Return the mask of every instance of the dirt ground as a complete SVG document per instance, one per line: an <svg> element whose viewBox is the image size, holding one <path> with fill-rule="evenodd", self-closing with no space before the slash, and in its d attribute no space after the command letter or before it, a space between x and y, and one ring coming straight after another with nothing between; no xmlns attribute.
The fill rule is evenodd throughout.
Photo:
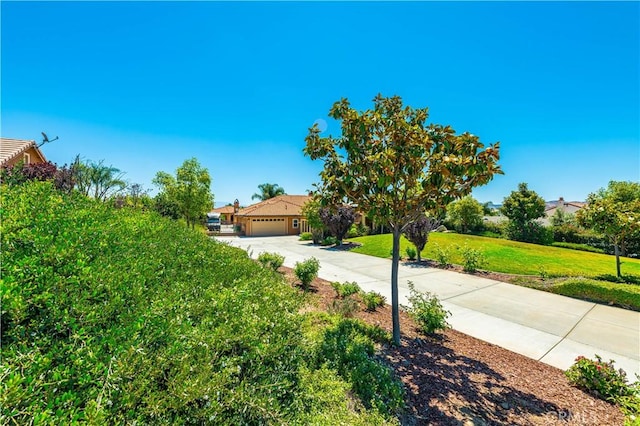
<svg viewBox="0 0 640 426"><path fill-rule="evenodd" d="M450 329L433 337L425 337L418 332L415 323L402 310L400 317L402 336L401 347L383 346L379 351L405 385L407 409L401 419L403 425L599 425L622 425L625 417L616 406L595 398L569 384L562 370L556 368ZM354 316L391 332L391 310L388 304L373 312L367 312L360 301L360 309ZM317 309L328 309L336 295L328 280L316 279L310 289L317 297ZM280 269L294 286L296 281L291 269L284 267ZM506 281L510 276L488 273L484 277Z"/></svg>

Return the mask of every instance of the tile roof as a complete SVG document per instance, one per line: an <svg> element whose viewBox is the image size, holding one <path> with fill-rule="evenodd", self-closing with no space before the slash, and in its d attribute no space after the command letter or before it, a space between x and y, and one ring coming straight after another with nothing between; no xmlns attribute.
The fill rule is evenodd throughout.
<svg viewBox="0 0 640 426"><path fill-rule="evenodd" d="M307 195L282 195L263 201L242 209L235 216L246 216L250 217L263 216L300 216L302 206L311 198Z"/></svg>
<svg viewBox="0 0 640 426"><path fill-rule="evenodd" d="M585 202L564 202L564 207L572 206L577 208L579 209L583 208L588 204ZM555 205L548 206L545 210L546 212L559 208L559 204Z"/></svg>
<svg viewBox="0 0 640 426"><path fill-rule="evenodd" d="M20 155L29 149L33 148L39 153L43 160L46 159L42 153L36 145L35 141L31 140L25 140L6 138L0 138L0 166L6 163Z"/></svg>
<svg viewBox="0 0 640 426"><path fill-rule="evenodd" d="M234 212L234 207L232 206L225 206L217 208L216 208L211 211L215 213L228 214L233 214Z"/></svg>

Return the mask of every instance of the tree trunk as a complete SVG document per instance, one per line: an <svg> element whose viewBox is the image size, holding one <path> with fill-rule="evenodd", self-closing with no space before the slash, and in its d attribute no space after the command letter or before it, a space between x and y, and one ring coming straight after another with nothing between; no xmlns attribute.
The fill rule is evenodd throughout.
<svg viewBox="0 0 640 426"><path fill-rule="evenodd" d="M420 263L421 261L421 251L419 250L417 250L417 262Z"/></svg>
<svg viewBox="0 0 640 426"><path fill-rule="evenodd" d="M391 283L392 307L393 342L396 346L400 346L400 332L399 309L398 279L399 261L400 240L401 234L399 225L394 225L393 232L392 264Z"/></svg>
<svg viewBox="0 0 640 426"><path fill-rule="evenodd" d="M621 267L620 258L620 252L619 247L617 243L614 243L614 250L616 259L616 263L617 277L620 278L621 278L621 270L620 265Z"/></svg>

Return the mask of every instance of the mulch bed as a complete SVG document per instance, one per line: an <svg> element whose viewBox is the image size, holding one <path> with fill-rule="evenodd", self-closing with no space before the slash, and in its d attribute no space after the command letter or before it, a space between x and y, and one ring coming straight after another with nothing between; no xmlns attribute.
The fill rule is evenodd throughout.
<svg viewBox="0 0 640 426"><path fill-rule="evenodd" d="M380 353L405 385L407 408L401 419L403 425L614 425L624 424L624 416L616 406L595 398L569 384L562 370L450 329L433 337L425 337L417 331L416 324L401 310L400 317L402 339L400 347L381 346ZM374 312L366 312L360 303L361 309L353 316L391 332L391 309L388 304ZM310 287L317 297L316 309L326 310L335 298L335 293L328 281L316 279ZM293 285L297 282L291 269L282 266L281 271ZM487 278L500 279L500 274L487 274ZM509 276L502 276L503 281Z"/></svg>

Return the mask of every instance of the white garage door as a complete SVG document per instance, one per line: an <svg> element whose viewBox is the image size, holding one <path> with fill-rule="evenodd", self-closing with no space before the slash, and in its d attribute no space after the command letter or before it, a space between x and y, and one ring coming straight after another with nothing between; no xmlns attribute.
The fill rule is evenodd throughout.
<svg viewBox="0 0 640 426"><path fill-rule="evenodd" d="M286 223L284 218L267 218L263 219L252 219L252 227L251 232L252 236L261 236L282 235L286 235Z"/></svg>

